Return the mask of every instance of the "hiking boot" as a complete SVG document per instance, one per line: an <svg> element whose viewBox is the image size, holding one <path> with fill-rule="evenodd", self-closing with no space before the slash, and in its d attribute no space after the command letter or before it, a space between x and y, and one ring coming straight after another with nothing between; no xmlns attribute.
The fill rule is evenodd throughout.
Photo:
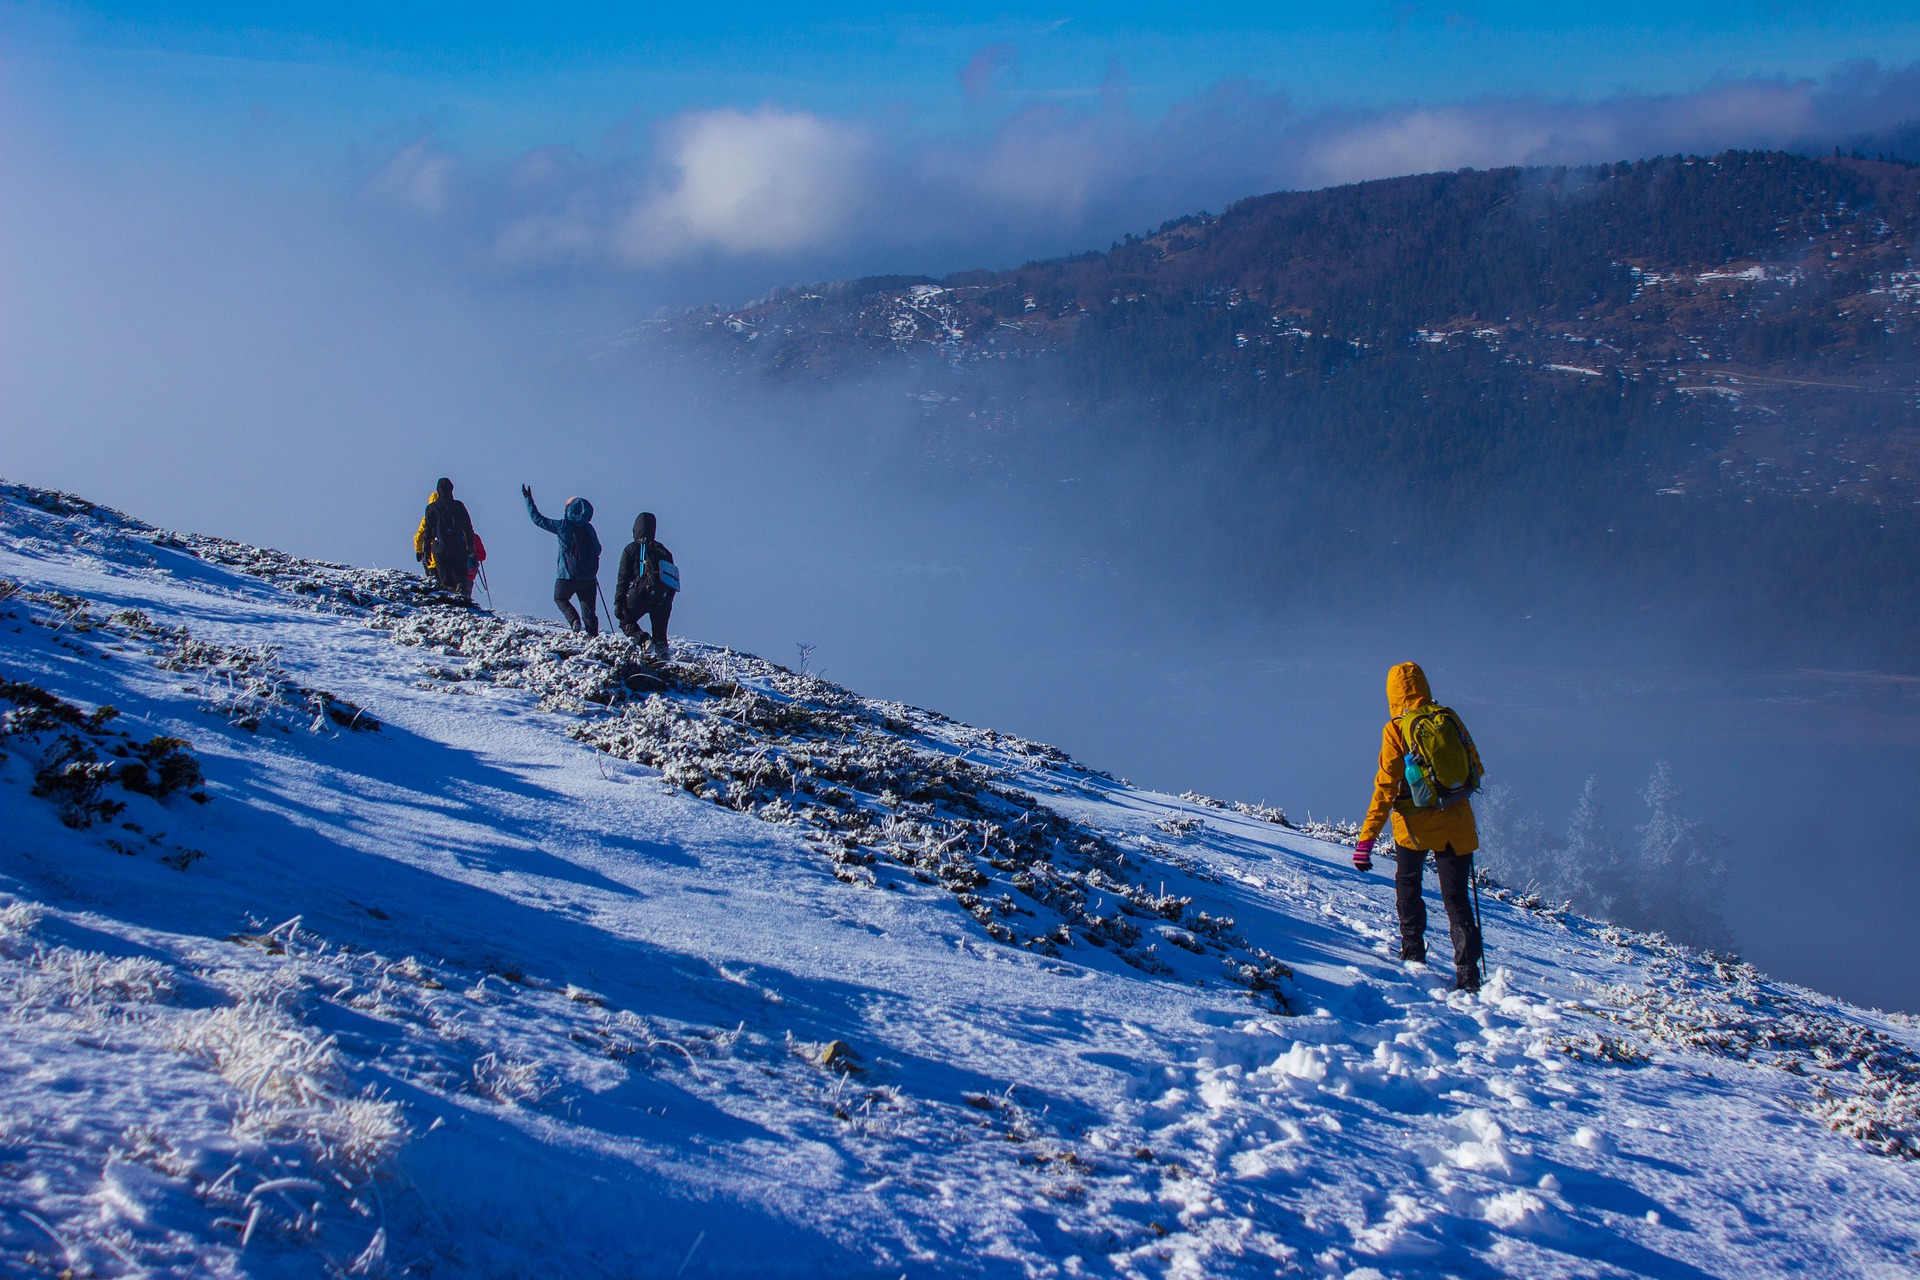
<svg viewBox="0 0 1920 1280"><path fill-rule="evenodd" d="M1425 964L1427 960L1427 954L1424 949L1412 951L1403 950L1400 959L1403 964Z"/></svg>
<svg viewBox="0 0 1920 1280"><path fill-rule="evenodd" d="M1477 974L1470 973L1457 975L1454 990L1467 992L1471 994L1478 993L1481 989L1481 981Z"/></svg>

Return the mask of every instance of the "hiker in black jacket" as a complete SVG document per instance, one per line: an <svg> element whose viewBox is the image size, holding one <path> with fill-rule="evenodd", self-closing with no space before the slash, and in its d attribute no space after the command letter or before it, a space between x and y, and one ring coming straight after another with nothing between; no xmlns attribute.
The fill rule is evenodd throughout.
<svg viewBox="0 0 1920 1280"><path fill-rule="evenodd" d="M471 599L472 587L471 572L478 559L477 540L469 514L463 503L453 498L453 483L443 476L437 482L435 491L430 497L415 539L416 557L440 587Z"/></svg>
<svg viewBox="0 0 1920 1280"><path fill-rule="evenodd" d="M567 501L562 519L556 520L543 516L536 506L529 486L523 484L522 491L530 518L539 527L555 534L559 541L554 600L572 630L580 630L583 624L588 636L598 635L597 598L597 575L602 546L591 523L593 508L585 498L575 497ZM577 597L582 611L576 611L572 602Z"/></svg>
<svg viewBox="0 0 1920 1280"><path fill-rule="evenodd" d="M649 618L651 651L657 656L664 657L669 653L667 631L675 590L664 581L661 566L673 564L673 556L665 546L654 540L657 522L653 512L641 512L633 524L633 540L624 549L619 562L615 596L615 613L624 634L635 639L644 638L638 623L643 616ZM677 575L670 570L667 576L677 583Z"/></svg>

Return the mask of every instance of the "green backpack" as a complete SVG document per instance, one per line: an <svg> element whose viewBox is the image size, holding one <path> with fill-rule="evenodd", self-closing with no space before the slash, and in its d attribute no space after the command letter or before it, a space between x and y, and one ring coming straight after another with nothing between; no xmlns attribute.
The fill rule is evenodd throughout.
<svg viewBox="0 0 1920 1280"><path fill-rule="evenodd" d="M1397 806L1404 811L1446 809L1462 802L1478 789L1482 778L1476 765L1471 736L1455 712L1443 706L1429 703L1402 713L1397 722L1408 747L1404 767L1406 791Z"/></svg>

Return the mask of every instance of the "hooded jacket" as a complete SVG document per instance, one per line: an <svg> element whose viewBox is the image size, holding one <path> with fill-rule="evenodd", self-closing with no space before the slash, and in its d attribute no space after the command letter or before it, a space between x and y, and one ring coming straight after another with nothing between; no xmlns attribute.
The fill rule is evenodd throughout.
<svg viewBox="0 0 1920 1280"><path fill-rule="evenodd" d="M470 570L474 563L485 558L467 511L463 503L437 490L429 496L426 509L416 533L415 542L416 558L430 571L437 567L437 549L444 546L451 550L457 562L462 559L467 562L459 566ZM460 554L462 547L467 552L463 558Z"/></svg>
<svg viewBox="0 0 1920 1280"><path fill-rule="evenodd" d="M545 517L539 511L532 498L528 495L526 503L530 519L539 527L557 535L559 543L556 578L577 581L597 578L601 549L601 544L591 524L593 508L585 498L570 498L560 521Z"/></svg>
<svg viewBox="0 0 1920 1280"><path fill-rule="evenodd" d="M653 538L657 520L652 512L641 512L632 527L633 539L623 551L619 562L614 597L616 614L621 622L631 622L646 610L660 590L657 564L674 561L671 552Z"/></svg>
<svg viewBox="0 0 1920 1280"><path fill-rule="evenodd" d="M1405 791L1404 762L1408 747L1397 722L1406 711L1433 701L1426 677L1417 663L1396 664L1388 673L1386 686L1389 719L1383 729L1381 750L1372 801L1359 834L1362 839L1373 839L1385 828L1390 813L1395 843L1401 848L1434 851L1450 849L1457 854L1470 853L1478 849L1477 828L1469 799L1446 809L1420 810L1405 814L1393 806ZM1469 743L1476 769L1484 772L1476 749Z"/></svg>

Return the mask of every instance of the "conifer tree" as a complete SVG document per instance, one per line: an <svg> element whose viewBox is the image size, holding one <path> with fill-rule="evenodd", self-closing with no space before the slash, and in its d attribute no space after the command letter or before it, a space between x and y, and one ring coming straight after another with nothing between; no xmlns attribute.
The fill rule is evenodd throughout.
<svg viewBox="0 0 1920 1280"><path fill-rule="evenodd" d="M1495 782L1478 794L1473 802L1480 841L1480 865L1502 884L1558 902L1567 899L1566 857L1558 839L1535 814L1523 808L1509 787Z"/></svg>
<svg viewBox="0 0 1920 1280"><path fill-rule="evenodd" d="M1624 917L1637 905L1626 883L1626 857L1614 832L1607 824L1599 798L1598 776L1589 776L1573 811L1566 839L1565 866L1567 892L1577 909L1586 914L1635 926L1635 922Z"/></svg>
<svg viewBox="0 0 1920 1280"><path fill-rule="evenodd" d="M1680 941L1717 950L1732 950L1733 938L1722 912L1728 873L1722 853L1724 839L1705 824L1684 814L1681 807L1682 795L1669 762L1657 762L1642 797L1649 810L1648 822L1639 827L1634 872L1637 926L1661 931Z"/></svg>

